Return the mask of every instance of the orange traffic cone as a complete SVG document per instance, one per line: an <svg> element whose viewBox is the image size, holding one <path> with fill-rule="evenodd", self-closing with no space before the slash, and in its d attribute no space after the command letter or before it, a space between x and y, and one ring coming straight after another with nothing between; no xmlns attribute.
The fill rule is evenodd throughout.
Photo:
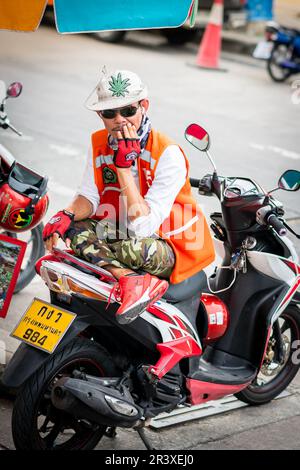
<svg viewBox="0 0 300 470"><path fill-rule="evenodd" d="M210 69L221 70L219 67L219 61L221 49L221 34L222 30L223 18L224 0L214 0L207 27L206 27L204 35L200 44L196 61L196 65L200 67Z"/></svg>

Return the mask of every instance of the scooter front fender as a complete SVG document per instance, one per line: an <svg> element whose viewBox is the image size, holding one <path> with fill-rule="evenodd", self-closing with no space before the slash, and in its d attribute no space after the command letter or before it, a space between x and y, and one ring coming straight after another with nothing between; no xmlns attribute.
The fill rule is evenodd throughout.
<svg viewBox="0 0 300 470"><path fill-rule="evenodd" d="M0 381L1 388L3 388L9 393L15 394L18 390L32 374L36 372L41 365L49 358L49 354L25 343L21 343L6 367ZM70 341L87 328L90 324L88 321L75 319L71 326L55 350L55 353L66 346Z"/></svg>

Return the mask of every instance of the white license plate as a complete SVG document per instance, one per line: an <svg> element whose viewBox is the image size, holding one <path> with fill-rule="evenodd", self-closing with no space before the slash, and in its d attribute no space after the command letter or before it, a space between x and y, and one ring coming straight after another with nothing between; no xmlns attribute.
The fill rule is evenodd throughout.
<svg viewBox="0 0 300 470"><path fill-rule="evenodd" d="M257 59L261 59L266 60L270 58L273 47L273 43L271 42L266 41L262 41L258 43L253 53L253 57Z"/></svg>

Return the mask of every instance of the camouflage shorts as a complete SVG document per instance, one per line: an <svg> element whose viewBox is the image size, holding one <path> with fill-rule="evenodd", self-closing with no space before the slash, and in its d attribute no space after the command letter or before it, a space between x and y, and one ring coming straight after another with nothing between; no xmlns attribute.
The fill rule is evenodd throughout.
<svg viewBox="0 0 300 470"><path fill-rule="evenodd" d="M164 240L157 238L124 238L124 233L112 231L108 221L102 222L90 219L81 221L73 222L67 237L71 239L71 247L77 256L81 257L91 263L101 266L108 264L122 268L129 268L133 270L142 270L161 277L166 278L170 277L175 263L175 255L170 245Z"/></svg>

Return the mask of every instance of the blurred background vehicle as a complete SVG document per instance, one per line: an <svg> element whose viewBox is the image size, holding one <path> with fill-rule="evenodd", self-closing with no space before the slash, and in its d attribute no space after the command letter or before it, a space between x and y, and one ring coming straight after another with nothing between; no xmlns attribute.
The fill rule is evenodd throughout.
<svg viewBox="0 0 300 470"><path fill-rule="evenodd" d="M200 31L205 28L208 21L209 15L213 4L213 0L199 0L198 5L198 12L196 16L195 25L192 29L190 26L190 22L188 20L181 28L166 28L158 30L154 30L165 37L170 45L182 45L196 38ZM246 6L247 0L224 0L224 27L235 28L245 25L247 19ZM103 31L94 33L100 40L111 43L119 43L123 41L129 31L118 31L112 30L110 31ZM52 10L53 0L48 0L48 10Z"/></svg>
<svg viewBox="0 0 300 470"><path fill-rule="evenodd" d="M271 22L267 24L265 32L265 40L258 43L258 44L253 53L253 56L258 59L262 59L267 61L267 69L269 74L273 81L278 82L283 82L288 79L291 75L300 73L300 29L287 28L274 22Z"/></svg>
<svg viewBox="0 0 300 470"><path fill-rule="evenodd" d="M169 28L158 30L167 40L170 45L183 45L187 42L192 41L206 25L208 21L210 11L213 4L213 0L199 0L198 7L198 12L196 16L195 26L192 29L188 20L181 28ZM224 0L224 26L235 27L241 26L246 24L246 12L245 7L247 0ZM95 33L102 41L113 43L117 43L123 41L128 31L104 31Z"/></svg>

